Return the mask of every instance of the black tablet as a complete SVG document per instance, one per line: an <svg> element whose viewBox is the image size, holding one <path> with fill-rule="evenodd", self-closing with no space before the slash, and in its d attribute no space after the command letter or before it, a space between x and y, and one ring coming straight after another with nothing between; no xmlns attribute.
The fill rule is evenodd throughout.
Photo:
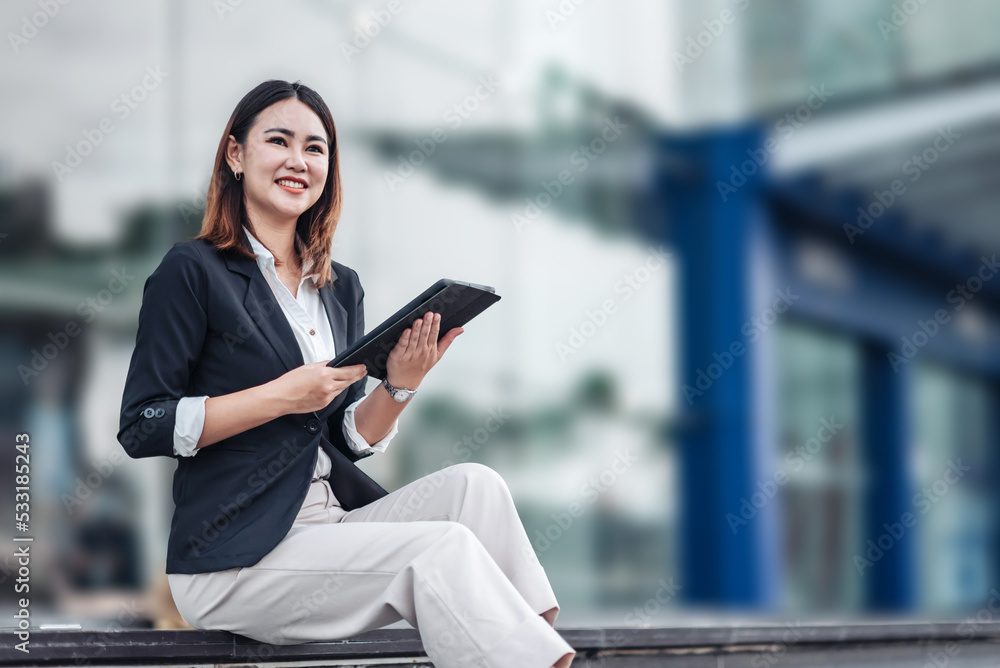
<svg viewBox="0 0 1000 668"><path fill-rule="evenodd" d="M492 287L446 279L440 279L365 336L328 363L332 367L349 366L364 363L370 376L380 380L385 379L387 356L396 345L403 331L428 312L440 313L439 339L452 329L464 325L501 298Z"/></svg>

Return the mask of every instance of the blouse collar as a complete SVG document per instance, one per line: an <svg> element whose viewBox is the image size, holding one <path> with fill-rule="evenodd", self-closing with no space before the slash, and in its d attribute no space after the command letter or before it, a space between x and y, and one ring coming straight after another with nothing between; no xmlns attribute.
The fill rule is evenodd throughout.
<svg viewBox="0 0 1000 668"><path fill-rule="evenodd" d="M257 261L262 270L268 266L274 266L274 256L252 233L244 224L243 228L247 235L254 253L258 256ZM316 274L311 271L313 263L312 258L306 257L303 263L303 278L310 277L315 283L315 278ZM301 238L296 230L295 237L296 248L301 252L304 247L304 243Z"/></svg>

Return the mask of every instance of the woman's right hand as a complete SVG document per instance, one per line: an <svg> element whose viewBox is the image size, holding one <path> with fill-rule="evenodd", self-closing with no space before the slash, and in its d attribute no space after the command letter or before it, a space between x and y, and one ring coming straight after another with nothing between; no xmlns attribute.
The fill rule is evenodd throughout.
<svg viewBox="0 0 1000 668"><path fill-rule="evenodd" d="M367 375L366 365L362 364L338 368L325 366L330 360L301 365L268 383L285 408L285 414L300 414L321 410L331 403L333 399L351 385Z"/></svg>

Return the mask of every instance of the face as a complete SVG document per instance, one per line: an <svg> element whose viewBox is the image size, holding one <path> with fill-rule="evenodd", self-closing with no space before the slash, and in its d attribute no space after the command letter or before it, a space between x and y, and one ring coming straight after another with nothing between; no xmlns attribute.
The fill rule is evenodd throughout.
<svg viewBox="0 0 1000 668"><path fill-rule="evenodd" d="M243 186L248 213L255 224L269 222L276 225L292 224L320 198L327 178L330 152L329 139L320 119L307 105L296 99L290 98L276 103L261 111L248 133L244 146L240 146L230 134L227 150L227 159L232 170L242 173Z"/></svg>

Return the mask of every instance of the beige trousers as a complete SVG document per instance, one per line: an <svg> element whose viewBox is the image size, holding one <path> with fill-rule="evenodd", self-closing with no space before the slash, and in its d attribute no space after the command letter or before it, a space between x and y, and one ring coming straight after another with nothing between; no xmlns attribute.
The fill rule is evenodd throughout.
<svg viewBox="0 0 1000 668"><path fill-rule="evenodd" d="M197 574L167 574L172 594L182 617L195 628L228 630L266 643L281 645L342 639L404 619L420 633L425 652L438 668L548 668L573 648L539 614L559 605L521 523L505 482L495 470L477 463L461 463L427 475L363 507L348 511L341 508L326 479L313 481L295 522L283 540L254 566Z"/></svg>

